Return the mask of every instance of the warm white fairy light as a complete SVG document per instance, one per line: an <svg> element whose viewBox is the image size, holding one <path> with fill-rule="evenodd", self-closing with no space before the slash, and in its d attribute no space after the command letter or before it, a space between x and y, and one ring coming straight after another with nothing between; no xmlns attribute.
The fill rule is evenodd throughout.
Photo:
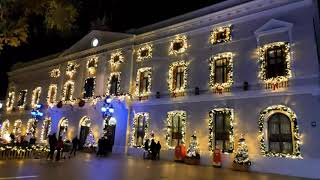
<svg viewBox="0 0 320 180"><path fill-rule="evenodd" d="M21 135L21 131L22 121L19 119L14 122L13 135L15 135L16 138L19 138Z"/></svg>
<svg viewBox="0 0 320 180"><path fill-rule="evenodd" d="M120 78L121 72L114 72L110 73L108 80L107 87L107 93L108 95L112 95L110 91L110 89L112 85L112 79L115 75L117 78L117 92L115 92L115 96L116 95L120 92Z"/></svg>
<svg viewBox="0 0 320 180"><path fill-rule="evenodd" d="M55 78L60 77L60 75L61 73L59 68L58 68L51 70L49 73L50 77Z"/></svg>
<svg viewBox="0 0 320 180"><path fill-rule="evenodd" d="M258 138L260 142L260 146L261 154L265 156L280 157L290 158L297 159L302 159L302 155L300 149L301 144L301 139L297 122L297 117L296 115L290 108L283 105L274 105L269 107L262 111L261 110L259 121L259 133ZM280 112L287 114L291 122L291 126L293 142L293 150L292 154L278 153L273 152L269 151L265 142L265 132L264 128L268 128L269 127L264 127L266 118L271 115Z"/></svg>
<svg viewBox="0 0 320 180"><path fill-rule="evenodd" d="M7 118L7 120L5 120L2 124L0 137L1 137L8 141L10 137L10 134L9 130L10 126L10 122Z"/></svg>
<svg viewBox="0 0 320 180"><path fill-rule="evenodd" d="M214 147L215 141L215 115L219 114L223 114L226 115L227 121L229 121L230 125L229 138L229 142L230 146L229 147L228 152L232 152L234 149L234 114L233 109L225 108L215 108L209 112L209 119L208 123L209 129L209 150L212 151L216 148Z"/></svg>
<svg viewBox="0 0 320 180"><path fill-rule="evenodd" d="M224 52L226 53L220 53L211 57L209 61L210 75L210 80L209 85L214 92L218 92L220 93L224 91L229 91L233 83L233 53L229 52ZM226 59L227 63L227 81L223 83L216 83L215 80L215 61L220 59Z"/></svg>
<svg viewBox="0 0 320 180"><path fill-rule="evenodd" d="M64 84L63 93L63 98L62 100L70 103L71 102L73 101L74 85L74 81L73 80L69 80ZM67 93L69 91L68 89L70 86L70 91L71 92ZM66 96L69 95L69 97Z"/></svg>
<svg viewBox="0 0 320 180"><path fill-rule="evenodd" d="M187 115L185 111L177 110L173 111L171 111L167 113L167 118L165 122L166 126L165 130L166 132L165 138L166 138L167 147L170 149L174 149L175 147L176 146L171 146L172 136L172 130L173 126L172 121L175 116L179 116L181 121L181 133L182 137L181 140L181 144L185 144L185 139L186 125L186 121Z"/></svg>
<svg viewBox="0 0 320 180"><path fill-rule="evenodd" d="M211 44L215 44L223 42L227 42L232 40L231 31L231 25L229 25L227 26L215 28L211 31L211 34L209 40ZM219 37L219 34L224 34L225 37L223 38Z"/></svg>
<svg viewBox="0 0 320 180"><path fill-rule="evenodd" d="M87 68L88 72L90 75L94 75L96 72L96 71L98 64L98 57L94 57L90 59L87 61Z"/></svg>
<svg viewBox="0 0 320 180"><path fill-rule="evenodd" d="M51 132L51 121L52 123L51 117L46 117L43 122L42 125L41 133L40 138L41 143L45 143L47 142L47 138L48 136Z"/></svg>
<svg viewBox="0 0 320 180"><path fill-rule="evenodd" d="M34 108L35 108L36 105L39 104L40 100L40 97L42 89L41 87L38 87L33 90L33 91L31 103L31 107Z"/></svg>
<svg viewBox="0 0 320 180"><path fill-rule="evenodd" d="M54 106L56 102L57 90L57 84L51 84L48 89L47 102L47 103L49 107L53 107Z"/></svg>
<svg viewBox="0 0 320 180"><path fill-rule="evenodd" d="M15 93L16 92L12 91L8 93L8 98L6 103L6 107L7 111L11 111L13 108L14 107Z"/></svg>
<svg viewBox="0 0 320 180"><path fill-rule="evenodd" d="M140 98L142 97L146 97L150 95L151 93L151 78L152 74L151 67L146 67L138 69L136 80L136 96ZM145 73L147 73L147 80L148 84L147 85L147 89L145 89L144 86L142 91L140 91L141 82L141 79L140 79L143 74L144 77Z"/></svg>
<svg viewBox="0 0 320 180"><path fill-rule="evenodd" d="M185 35L177 35L170 43L169 51L169 55L177 55L183 53L187 50L188 47L187 38ZM177 44L179 48L177 49L176 50L177 46L176 48Z"/></svg>
<svg viewBox="0 0 320 180"><path fill-rule="evenodd" d="M149 113L143 112L138 112L140 113L135 113L134 115L132 127L132 131L131 146L136 147L140 147L140 146L136 144L137 133L137 129L139 125L138 123L138 119L142 117L143 117L144 121L145 121L144 126L144 130L143 145L148 136L149 132L149 128L150 118Z"/></svg>
<svg viewBox="0 0 320 180"><path fill-rule="evenodd" d="M26 133L32 135L30 136L35 137L35 135L37 127L37 120L35 119L29 119L27 123L27 128Z"/></svg>
<svg viewBox="0 0 320 180"><path fill-rule="evenodd" d="M258 76L266 85L267 90L268 89L270 88L275 89L279 84L282 86L287 86L287 84L292 75L291 72L291 65L290 48L290 44L286 42L276 42L268 44L258 48L259 52L259 56L260 70ZM267 63L266 54L269 48L274 48L275 47L283 47L283 51L285 59L284 58L285 64L285 74L284 76L280 76L269 78L267 78Z"/></svg>
<svg viewBox="0 0 320 180"><path fill-rule="evenodd" d="M185 92L187 85L187 77L188 73L187 72L187 68L189 64L189 62L183 61L177 61L179 62L175 62L171 64L170 64L169 68L168 77L167 81L170 93L173 95L175 95L180 94ZM182 67L183 69L183 85L178 88L173 85L176 83L176 79L174 79L174 72L177 67Z"/></svg>
<svg viewBox="0 0 320 180"><path fill-rule="evenodd" d="M67 65L66 73L71 79L76 72L76 69L79 65L74 61L69 61Z"/></svg>
<svg viewBox="0 0 320 180"><path fill-rule="evenodd" d="M23 90L20 92L18 101L22 101L23 102L19 105L18 106L19 109L24 109L25 108L27 95L28 90L26 89L27 90ZM23 95L23 99L21 99L22 97Z"/></svg>
<svg viewBox="0 0 320 180"><path fill-rule="evenodd" d="M115 68L119 68L118 67L122 62L124 62L124 57L122 53L122 51L118 50L118 51L111 53L111 56L110 61L111 67Z"/></svg>
<svg viewBox="0 0 320 180"><path fill-rule="evenodd" d="M88 79L91 79L92 78L94 82L93 83L92 92L92 96L90 97L85 97L86 91L85 87L83 93L84 98L91 99L93 99L95 87L96 87L96 77L94 76L92 77L90 77L85 80L85 84L87 84Z"/></svg>
<svg viewBox="0 0 320 180"><path fill-rule="evenodd" d="M145 44L144 46L140 47L137 51L137 62L138 62L148 59L152 58L152 52L153 46L150 44Z"/></svg>

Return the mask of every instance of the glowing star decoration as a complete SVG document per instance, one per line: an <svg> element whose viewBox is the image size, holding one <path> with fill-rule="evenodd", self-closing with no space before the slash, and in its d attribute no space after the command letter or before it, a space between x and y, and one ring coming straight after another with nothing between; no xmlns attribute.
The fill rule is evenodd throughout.
<svg viewBox="0 0 320 180"><path fill-rule="evenodd" d="M51 70L49 73L50 77L55 78L61 77L60 76L61 73L59 68L58 68Z"/></svg>
<svg viewBox="0 0 320 180"><path fill-rule="evenodd" d="M233 82L233 54L230 52L224 52L226 53L222 53L212 56L209 60L210 77L209 75L210 80L209 85L214 92L221 93L224 91L230 91L230 87L232 86ZM227 63L227 81L222 83L217 83L215 80L215 75L216 77L215 70L215 62L218 60L223 60L221 59L225 59Z"/></svg>
<svg viewBox="0 0 320 180"><path fill-rule="evenodd" d="M261 110L259 121L259 133L258 137L260 144L261 155L265 156L278 157L282 157L296 159L302 159L302 155L300 149L302 142L301 144L301 139L297 122L297 117L296 115L290 108L283 105L274 105L269 107L262 111ZM269 151L267 145L265 141L266 138L268 138L266 134L265 133L265 128L269 128L267 127L263 127L267 124L265 124L266 118L270 117L271 115L275 113L280 113L284 113L284 114L288 116L291 122L292 140L293 146L293 150L292 154L278 153L273 152Z"/></svg>
<svg viewBox="0 0 320 180"><path fill-rule="evenodd" d="M73 98L74 86L74 81L70 80L69 80L64 84L63 93L63 101L67 102L72 103Z"/></svg>
<svg viewBox="0 0 320 180"><path fill-rule="evenodd" d="M75 63L77 62L74 61L69 61L67 65L66 74L70 77L68 78L72 78L75 73L76 73L76 69L79 65Z"/></svg>
<svg viewBox="0 0 320 180"><path fill-rule="evenodd" d="M215 44L225 42L231 41L232 40L231 31L231 25L229 25L227 26L221 27L213 29L211 32L211 34L209 40L211 44Z"/></svg>
<svg viewBox="0 0 320 180"><path fill-rule="evenodd" d="M151 93L151 75L152 77L151 67L146 67L138 69L136 80L136 96L140 98L144 97L148 97Z"/></svg>
<svg viewBox="0 0 320 180"><path fill-rule="evenodd" d="M225 108L215 108L209 112L209 119L208 123L209 131L209 151L213 151L215 149L214 144L215 146L215 125L216 127L215 120L215 115L220 114L224 114L226 118L226 121L230 123L229 140L229 147L228 151L229 153L233 152L234 148L234 114L233 109Z"/></svg>
<svg viewBox="0 0 320 180"><path fill-rule="evenodd" d="M48 89L47 102L47 103L49 107L53 107L54 106L56 102L57 92L57 84L51 84Z"/></svg>
<svg viewBox="0 0 320 180"><path fill-rule="evenodd" d="M51 123L52 121L50 117L46 117L42 124L42 127L40 139L41 143L47 143L47 140L48 136L51 132Z"/></svg>
<svg viewBox="0 0 320 180"><path fill-rule="evenodd" d="M124 57L121 51L118 51L111 53L110 63L112 68L118 68L119 65L123 62L124 62Z"/></svg>
<svg viewBox="0 0 320 180"><path fill-rule="evenodd" d="M186 121L187 115L185 111L175 110L176 111L171 111L167 113L167 118L165 122L166 126L165 130L166 132L165 138L166 138L167 147L170 149L174 149L175 147L176 146L172 146L171 143L173 139L173 131L172 133L173 127L173 119L175 116L179 116L181 121L181 140L180 144L185 144L185 139L186 125Z"/></svg>
<svg viewBox="0 0 320 180"><path fill-rule="evenodd" d="M108 80L107 87L107 95L116 95L119 94L120 90L120 80L121 80L120 78L121 72L114 72L110 73ZM113 82L116 83L116 87L117 85L116 90L118 92L113 92L116 94L114 94L111 91L112 83L113 83L112 81L115 76L117 81L118 82ZM111 92L112 94L110 94Z"/></svg>
<svg viewBox="0 0 320 180"><path fill-rule="evenodd" d="M171 96L183 95L186 89L187 85L187 77L188 73L187 72L187 68L189 64L189 62L183 61L180 61L172 63L169 67L168 77L167 81L170 93L173 95ZM176 86L177 82L176 76L177 70L179 67L183 69L183 81L182 85L178 87Z"/></svg>
<svg viewBox="0 0 320 180"><path fill-rule="evenodd" d="M8 93L8 98L6 103L6 107L7 111L9 111L13 110L14 104L15 94L16 93L12 91Z"/></svg>
<svg viewBox="0 0 320 180"><path fill-rule="evenodd" d="M39 105L41 92L42 88L40 87L38 87L34 89L32 94L31 107L34 108L35 108L38 103Z"/></svg>
<svg viewBox="0 0 320 180"><path fill-rule="evenodd" d="M144 60L152 58L152 46L151 44L148 44L144 45L145 46L139 48L137 51L137 62L140 62Z"/></svg>
<svg viewBox="0 0 320 180"><path fill-rule="evenodd" d="M292 75L291 72L291 67L290 48L290 44L286 42L275 42L273 43L267 44L261 47L259 47L259 58L260 70L258 74L258 76L266 85L266 89L276 89L280 87L286 87L288 86L288 82ZM275 47L280 47L283 49L285 65L285 74L284 76L280 76L269 78L267 78L267 60L266 58L268 49L273 48Z"/></svg>
<svg viewBox="0 0 320 180"><path fill-rule="evenodd" d="M91 59L87 61L87 68L89 75L94 75L96 72L98 61L98 57L95 57L91 58Z"/></svg>
<svg viewBox="0 0 320 180"><path fill-rule="evenodd" d="M185 35L177 35L170 43L169 51L169 55L176 55L184 53L186 51L188 47L187 38Z"/></svg>
<svg viewBox="0 0 320 180"><path fill-rule="evenodd" d="M149 113L143 112L138 112L140 113L135 113L134 116L133 120L132 131L131 146L134 147L143 147L145 141L148 137L149 132L149 128L150 118ZM140 117L142 117L144 121L143 126L144 124L144 134L143 141L141 145L137 144L136 139L137 141L137 136L139 132L138 131L139 126L138 121Z"/></svg>

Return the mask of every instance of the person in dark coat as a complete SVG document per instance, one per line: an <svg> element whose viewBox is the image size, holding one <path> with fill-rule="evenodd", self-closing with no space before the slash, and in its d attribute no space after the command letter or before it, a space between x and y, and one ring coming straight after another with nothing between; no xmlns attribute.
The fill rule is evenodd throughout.
<svg viewBox="0 0 320 180"><path fill-rule="evenodd" d="M56 146L57 141L56 134L56 133L53 134L48 136L49 142L49 146L50 150L47 156L47 158L50 158L50 160L53 160L54 153Z"/></svg>
<svg viewBox="0 0 320 180"><path fill-rule="evenodd" d="M78 138L77 139L77 135L72 141L72 149L70 153L69 158L72 154L73 152L74 154L74 158L76 156L76 152L78 148L78 146L80 142Z"/></svg>
<svg viewBox="0 0 320 180"><path fill-rule="evenodd" d="M59 136L59 138L56 144L57 155L56 156L56 161L59 161L60 159L61 153L62 147L63 149L64 144L61 136Z"/></svg>
<svg viewBox="0 0 320 180"><path fill-rule="evenodd" d="M161 145L159 141L158 141L156 145L156 154L157 152L156 157L159 161L160 159L160 155Z"/></svg>
<svg viewBox="0 0 320 180"><path fill-rule="evenodd" d="M97 156L102 156L103 155L104 147L104 137L101 137L98 141L98 147Z"/></svg>
<svg viewBox="0 0 320 180"><path fill-rule="evenodd" d="M150 150L151 148L152 159L155 160L157 152L156 151L156 144L153 138L151 141Z"/></svg>

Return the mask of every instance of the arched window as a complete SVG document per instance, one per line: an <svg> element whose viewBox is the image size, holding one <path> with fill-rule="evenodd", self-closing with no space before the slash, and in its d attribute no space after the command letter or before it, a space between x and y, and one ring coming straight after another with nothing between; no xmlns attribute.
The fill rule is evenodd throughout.
<svg viewBox="0 0 320 180"><path fill-rule="evenodd" d="M80 120L79 127L79 137L80 143L79 148L82 148L85 143L87 137L90 131L91 121L89 117L85 116Z"/></svg>
<svg viewBox="0 0 320 180"><path fill-rule="evenodd" d="M144 144L144 140L145 142L147 135L148 137L148 132L149 124L148 124L150 120L149 119L149 113L137 113L134 115L133 126L133 130L132 145L138 147L142 147Z"/></svg>
<svg viewBox="0 0 320 180"><path fill-rule="evenodd" d="M291 123L289 117L282 113L276 113L272 115L271 115L268 120L268 135L269 147L269 151L273 152L278 153L292 154L293 150L292 133L291 127Z"/></svg>
<svg viewBox="0 0 320 180"><path fill-rule="evenodd" d="M173 148L181 144L184 144L185 142L185 134L186 112L184 111L170 111L172 112L168 112L167 123L167 136L166 134L167 141L167 145L170 147L168 148Z"/></svg>
<svg viewBox="0 0 320 180"><path fill-rule="evenodd" d="M43 121L42 128L41 137L41 141L42 143L46 143L47 138L51 131L51 118L47 118Z"/></svg>
<svg viewBox="0 0 320 180"><path fill-rule="evenodd" d="M67 137L68 124L68 120L67 118L63 118L60 120L59 127L59 131L58 135L59 137L61 136L64 141Z"/></svg>

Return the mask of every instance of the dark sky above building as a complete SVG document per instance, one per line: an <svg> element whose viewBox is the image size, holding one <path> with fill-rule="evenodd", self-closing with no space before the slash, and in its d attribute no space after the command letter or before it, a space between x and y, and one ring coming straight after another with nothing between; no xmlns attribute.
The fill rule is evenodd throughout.
<svg viewBox="0 0 320 180"><path fill-rule="evenodd" d="M19 61L24 62L30 61L41 57L56 53L68 48L89 32L92 28L91 24L97 20L106 17L105 19L109 27L110 31L121 32L131 29L133 29L148 25L198 9L220 2L225 0L147 0L77 0L77 7L79 15L75 23L75 27L71 32L63 33L45 29L41 21L36 18L30 20L30 34L28 42L17 48L6 48L0 55L0 99L5 98L8 81L6 73L10 70L11 66Z"/></svg>

